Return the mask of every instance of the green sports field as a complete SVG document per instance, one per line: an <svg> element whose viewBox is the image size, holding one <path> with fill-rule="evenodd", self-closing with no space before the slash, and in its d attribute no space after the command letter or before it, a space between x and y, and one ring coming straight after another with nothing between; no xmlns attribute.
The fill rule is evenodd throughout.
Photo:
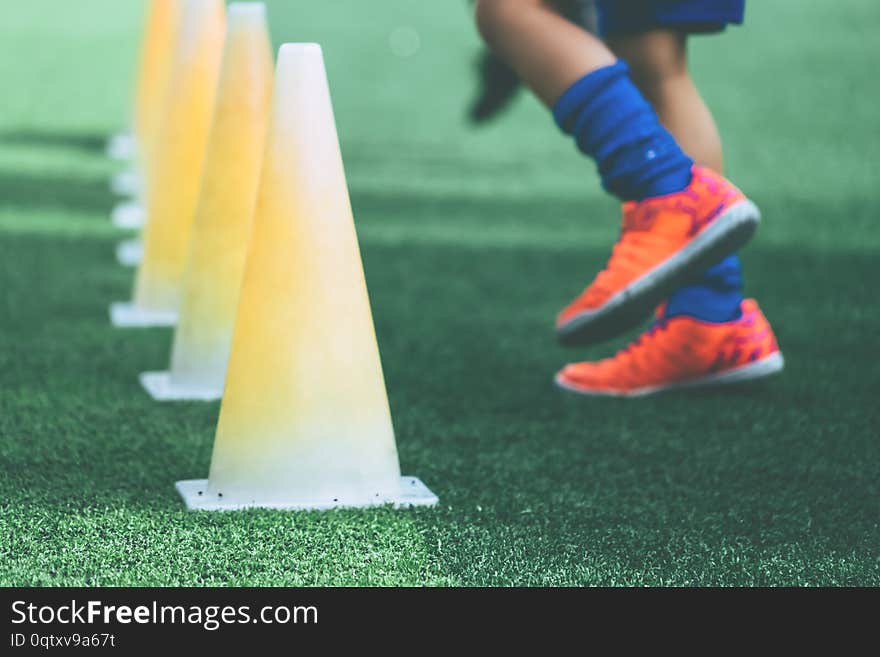
<svg viewBox="0 0 880 657"><path fill-rule="evenodd" d="M175 480L206 476L219 404L152 402L137 383L137 373L167 366L171 331L111 329L107 304L129 297L133 273L114 262L114 245L126 235L111 226L108 178L118 167L103 155L103 141L125 121L141 27L140 2L33 0L7 8L0 23L0 513L0 585L880 585L880 311L876 288L880 258L880 88L877 83L879 5L873 0L763 0L751 2L745 27L691 44L695 73L723 131L729 175L761 205L766 222L744 255L748 294L757 297L774 325L787 362L783 377L755 388L625 401L577 398L553 389L552 374L567 360L607 355L621 343L572 352L555 345L551 319L604 262L617 231L617 207L600 191L594 169L555 129L546 110L525 94L495 125L475 131L463 119L478 43L464 0L427 3L408 0L278 0L268 3L274 41L319 41L324 48L404 474L420 476L442 499L436 510L405 511L186 513L172 485Z"/></svg>

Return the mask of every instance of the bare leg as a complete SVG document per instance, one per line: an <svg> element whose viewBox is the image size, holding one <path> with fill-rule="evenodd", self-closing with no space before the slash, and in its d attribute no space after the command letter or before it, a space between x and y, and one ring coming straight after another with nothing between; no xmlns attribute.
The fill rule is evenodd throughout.
<svg viewBox="0 0 880 657"><path fill-rule="evenodd" d="M655 30L643 33L617 36L608 40L609 49L600 40L557 13L555 9L540 0L477 0L477 24L486 42L528 85L545 104L551 107L573 83L591 71L612 64L618 56L629 64L633 81L658 114L661 122L696 163L721 172L723 168L721 140L713 118L695 86L687 68L686 35L670 30Z"/></svg>
<svg viewBox="0 0 880 657"><path fill-rule="evenodd" d="M552 107L559 98L573 83L594 70L613 64L617 58L602 41L560 15L541 0L478 0L476 14L478 27L487 44L507 63L547 106Z"/></svg>
<svg viewBox="0 0 880 657"><path fill-rule="evenodd" d="M512 68L495 53L487 49L480 57L478 66L479 76L479 93L467 112L472 123L479 124L491 120L504 110L517 95L522 85L522 81ZM595 0L550 0L551 6L564 17L594 35L598 33L598 16Z"/></svg>
<svg viewBox="0 0 880 657"><path fill-rule="evenodd" d="M655 109L662 123L686 152L700 165L722 172L723 168L722 144L714 119L698 91L688 71L686 51L686 35L670 30L656 30L643 33L617 36L608 39L608 44L616 55L627 62L630 68L631 77L638 88Z"/></svg>
<svg viewBox="0 0 880 657"><path fill-rule="evenodd" d="M747 242L760 219L755 207L715 171L721 166L721 145L712 118L687 74L684 37L666 30L617 41L618 51L630 60L631 77L607 44L561 16L541 0L477 0L477 23L484 40L554 112L554 118L562 130L576 139L578 148L596 162L604 188L624 202L624 226L608 264L588 287L557 316L557 336L567 345L599 342L634 327L663 299ZM667 197L688 188L693 192L669 204ZM721 314L714 307L699 316L709 322ZM707 166L692 170L688 150ZM739 311L739 289L733 289L734 311ZM664 119L671 131L659 125Z"/></svg>

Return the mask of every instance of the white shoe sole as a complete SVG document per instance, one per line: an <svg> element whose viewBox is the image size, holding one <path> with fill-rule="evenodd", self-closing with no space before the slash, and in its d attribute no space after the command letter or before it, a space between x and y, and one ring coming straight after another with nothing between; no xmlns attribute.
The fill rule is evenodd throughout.
<svg viewBox="0 0 880 657"><path fill-rule="evenodd" d="M643 397L662 392L677 390L712 387L737 384L758 380L774 375L782 371L784 367L784 359L781 352L775 352L755 362L722 372L672 384L656 386L649 386L628 391L586 390L575 386L562 380L559 374L555 377L555 384L564 390L586 396L633 398Z"/></svg>

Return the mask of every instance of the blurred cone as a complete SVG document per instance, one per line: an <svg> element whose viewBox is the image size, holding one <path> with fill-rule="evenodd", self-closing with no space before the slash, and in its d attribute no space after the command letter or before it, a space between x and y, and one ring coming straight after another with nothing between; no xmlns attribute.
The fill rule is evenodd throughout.
<svg viewBox="0 0 880 657"><path fill-rule="evenodd" d="M173 72L173 61L178 30L182 19L183 6L181 0L150 0L150 9L148 19L148 27L142 49L141 64L138 88L136 94L134 125L136 138L142 152L142 170L146 169L150 154L155 148L154 142L162 119L163 109L167 99L168 89Z"/></svg>
<svg viewBox="0 0 880 657"><path fill-rule="evenodd" d="M116 326L147 326L175 324L190 234L196 208L217 86L225 32L225 8L222 0L185 0L174 58L174 69L154 156L150 157L148 181L148 219L144 232L144 256L136 280L133 304L114 304L111 308L111 319Z"/></svg>
<svg viewBox="0 0 880 657"><path fill-rule="evenodd" d="M124 229L137 229L142 227L145 221L145 210L142 204L137 201L128 201L117 204L114 208L111 215L111 219L114 226Z"/></svg>
<svg viewBox="0 0 880 657"><path fill-rule="evenodd" d="M190 509L229 509L255 506L310 509L380 505L432 505L438 500L417 478L400 478L396 446L320 47L314 44L286 44L279 53L272 115L228 372L208 480L178 482L177 488Z"/></svg>
<svg viewBox="0 0 880 657"><path fill-rule="evenodd" d="M140 69L135 97L134 120L137 155L133 168L118 172L111 178L111 189L116 195L129 197L133 200L120 202L111 212L112 224L118 228L139 230L146 222L146 173L149 169L149 163L155 151L157 134L168 95L170 80L174 67L174 54L183 13L183 0L150 0L145 34L141 54Z"/></svg>
<svg viewBox="0 0 880 657"><path fill-rule="evenodd" d="M123 197L141 197L144 190L143 178L137 169L129 169L115 173L112 177L110 183L110 189L115 195Z"/></svg>
<svg viewBox="0 0 880 657"><path fill-rule="evenodd" d="M143 156L152 132L152 127L156 125L164 98L176 30L180 12L180 0L149 0L144 33L141 49L132 120L132 132L116 135L109 140L107 151L112 159L129 160L134 158L136 154Z"/></svg>
<svg viewBox="0 0 880 657"><path fill-rule="evenodd" d="M143 252L143 244L139 239L135 238L121 241L117 246L115 252L117 261L122 265L128 267L135 267L139 265L142 260Z"/></svg>
<svg viewBox="0 0 880 657"><path fill-rule="evenodd" d="M151 372L140 375L143 385L154 398L162 400L183 399L219 399L222 393L258 186L270 106L273 71L272 57L264 3L234 3L228 6L228 28L216 109L212 125L197 213L193 229L179 323L175 335L170 372Z"/></svg>
<svg viewBox="0 0 880 657"><path fill-rule="evenodd" d="M106 155L111 159L122 161L129 161L135 158L136 149L135 136L130 132L122 132L111 136L108 140L105 150Z"/></svg>

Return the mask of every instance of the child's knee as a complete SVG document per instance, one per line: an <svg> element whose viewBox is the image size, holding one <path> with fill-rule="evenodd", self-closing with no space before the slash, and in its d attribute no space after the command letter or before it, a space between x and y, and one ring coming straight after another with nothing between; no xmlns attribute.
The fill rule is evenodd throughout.
<svg viewBox="0 0 880 657"><path fill-rule="evenodd" d="M661 93L664 85L688 75L685 35L663 29L646 33L612 37L608 40L608 44L617 56L626 61L630 69L633 80L644 94L650 97Z"/></svg>

